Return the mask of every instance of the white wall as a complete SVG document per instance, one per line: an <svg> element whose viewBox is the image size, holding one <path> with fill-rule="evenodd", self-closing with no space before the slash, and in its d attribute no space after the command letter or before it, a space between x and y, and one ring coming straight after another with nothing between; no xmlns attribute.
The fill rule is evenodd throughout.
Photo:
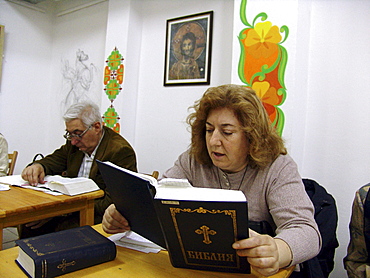
<svg viewBox="0 0 370 278"><path fill-rule="evenodd" d="M370 2L366 0L361 1L335 0L328 1L316 0L309 1L293 0L283 1L258 0L248 1L247 14L250 21L260 12L266 12L270 21L277 26L287 25L290 31L288 39L283 45L288 50L288 61L285 78L287 89L287 98L282 108L286 117L283 136L291 154L298 164L302 176L314 179L324 186L336 199L339 217L337 233L340 245L336 253L335 268L330 277L345 277L342 260L346 253L349 237L348 227L354 193L360 186L370 182L369 172L370 158L369 135L370 118L368 114L370 107L370 98L367 93L370 80L370 54L368 47L370 40L368 29L370 22ZM239 33L241 29L238 11L235 11L235 34ZM240 82L237 76L237 59L233 58L233 82ZM238 57L239 45L234 40L234 54Z"/></svg>
<svg viewBox="0 0 370 278"><path fill-rule="evenodd" d="M52 31L49 15L0 0L0 24L5 26L5 37L2 79L0 86L0 130L8 140L9 150L20 150L19 162L16 166L16 174L20 171L21 167L31 160L33 156L39 149L44 151L53 149L47 147L51 133L47 132L50 128L50 121L52 96L50 92L50 83L52 67L51 63Z"/></svg>
<svg viewBox="0 0 370 278"><path fill-rule="evenodd" d="M167 0L161 1L128 1L110 0L109 5L109 17L107 29L106 56L110 53L115 46L125 57L125 78L122 91L113 103L121 118L121 133L135 148L140 172L150 172L155 169L162 173L173 164L178 155L186 149L190 142L190 138L185 121L190 106L200 97L207 87L206 86L163 87L163 80L166 26L166 20L186 15L214 10L215 14L213 43L214 47L212 57L212 72L211 83L215 85L230 83L231 79L231 63L226 61L231 61L232 33L233 1L215 0L203 0L201 6L198 1L187 1L187 5L183 5L178 1Z"/></svg>
<svg viewBox="0 0 370 278"><path fill-rule="evenodd" d="M74 12L58 15L56 8L61 11L70 9L81 1L70 0L58 4L61 6L52 6L53 2L45 2L41 7L45 12L35 10L6 1L0 0L0 24L5 26L5 40L2 79L0 86L0 129L8 141L10 151L15 150L19 151L15 174L19 174L22 170L33 158L36 153L48 154L60 146L64 141L63 136L65 127L62 118L62 103L66 96L66 91L69 85L62 76L64 61L68 61L72 70L76 70L76 52L80 49L89 55L86 65L94 64L96 68L88 95L93 100L100 102L102 96L103 80L103 68L105 61L105 52L106 25L108 13L108 2L103 2L84 9L78 9Z"/></svg>
<svg viewBox="0 0 370 278"><path fill-rule="evenodd" d="M285 127L283 135L291 154L298 164L302 176L314 179L323 185L336 199L339 217L338 230L339 247L336 253L335 268L330 277L346 277L342 261L346 253L349 237L348 227L354 193L360 186L370 182L369 173L370 154L369 137L370 116L369 118L370 100L367 85L370 81L369 49L370 37L368 30L370 19L368 15L370 11L370 2L366 0L361 1L337 0L326 1L318 0L307 1L297 0L278 1L264 0L248 1L247 12L249 20L262 11L269 15L268 20L277 26L287 25L290 31L288 39L284 44L288 52L288 63L286 71L287 98L282 108L286 117ZM237 63L234 58L233 80L240 80L234 77ZM239 44L234 49L234 56L239 50ZM236 26L236 34L240 32L240 26ZM240 20L236 14L235 19L237 25Z"/></svg>
<svg viewBox="0 0 370 278"><path fill-rule="evenodd" d="M240 81L235 76L235 61L239 55L237 18L240 1L224 0L187 0L184 6L184 1L162 0L137 0L133 1L111 0L59 17L54 13L42 13L0 0L0 24L5 25L6 31L2 82L0 86L0 131L8 138L10 149L17 149L21 152L15 173L19 173L36 152L49 153L64 142L62 136L64 128L59 109L63 96L62 91L61 59L66 59L74 63L76 50L83 49L97 67L96 91L102 90L102 72L106 57L116 45L125 56L125 77L123 93L116 99L121 118L122 133L133 145L137 153L140 172L149 172L155 169L163 173L188 146L190 137L185 122L189 107L199 98L208 86L163 87L163 80L166 22L167 19L210 10L214 10L214 30L212 59L211 86ZM348 225L353 197L357 188L370 181L368 172L369 158L370 117L367 117L370 106L370 99L367 95L370 73L368 44L370 44L369 26L370 2L366 0L289 0L283 1L261 0L249 0L248 13L252 18L260 12L267 12L270 21L279 26L286 24L291 32L285 44L289 55L286 73L287 97L283 110L286 116L286 125L283 135L292 156L298 163L302 176L316 179L336 198L339 215L338 235L340 244L336 254L336 265L331 277L346 277L342 263L348 242ZM105 103L103 93L99 96L103 107Z"/></svg>
<svg viewBox="0 0 370 278"><path fill-rule="evenodd" d="M162 5L158 5L158 1L146 1L145 5L140 4L140 1L136 1L133 9L140 14L143 20L142 25L140 67L138 87L138 98L135 143L140 170L146 172L151 172L154 168L162 173L171 166L180 153L186 150L190 142L190 137L185 120L188 113L188 107L193 105L194 101L199 99L208 86L163 87L163 82L166 24L166 20L186 15L214 10L214 26L211 79L211 85L218 85L231 82L231 62L232 32L232 23L233 5L232 1L214 0L202 1L201 6L197 0L188 1L180 7L178 1L167 1L160 1Z"/></svg>
<svg viewBox="0 0 370 278"><path fill-rule="evenodd" d="M350 217L352 201L357 188L369 182L370 150L369 142L370 134L370 119L369 115L370 101L368 85L370 81L370 54L369 50L370 36L368 31L370 22L370 2L366 0L362 1L317 1L312 2L311 15L311 27L309 51L309 65L307 77L307 110L305 134L304 154L302 166L302 175L316 179L326 187L329 192L333 194L337 202L339 216L338 231L340 246L336 254L336 270L332 277L340 277L342 266L341 260L345 255L349 237L348 225Z"/></svg>
<svg viewBox="0 0 370 278"><path fill-rule="evenodd" d="M50 105L53 112L52 117L48 126L52 131L48 143L51 149L42 153L47 154L64 144L65 140L62 136L65 131L65 125L62 117L66 108L78 100L76 98L89 99L100 104L103 94L103 71L105 64L106 57L104 53L106 33L106 25L108 14L108 2L102 2L84 9L77 9L69 13L58 13L59 10L69 10L68 1L59 3L66 5L55 8L53 13L52 20L53 31L52 38L52 57L51 64L53 65L51 82L49 85L49 92L52 92L53 98L49 105ZM81 51L88 56L86 61L77 62L77 53ZM73 86L76 94L70 94ZM89 86L85 89L80 89L84 86ZM67 64L69 68L68 72L66 69Z"/></svg>

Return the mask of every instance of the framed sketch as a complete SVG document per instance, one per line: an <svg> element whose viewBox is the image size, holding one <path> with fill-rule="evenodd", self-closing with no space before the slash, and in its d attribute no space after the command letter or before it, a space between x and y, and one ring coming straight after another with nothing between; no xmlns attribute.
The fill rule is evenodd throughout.
<svg viewBox="0 0 370 278"><path fill-rule="evenodd" d="M5 31L5 27L2 25L0 25L0 83L1 85L2 70L3 54L4 43Z"/></svg>
<svg viewBox="0 0 370 278"><path fill-rule="evenodd" d="M164 74L164 86L189 85L210 85L211 58L212 38L213 11L208 12L200 13L167 20L166 39L165 67Z"/></svg>

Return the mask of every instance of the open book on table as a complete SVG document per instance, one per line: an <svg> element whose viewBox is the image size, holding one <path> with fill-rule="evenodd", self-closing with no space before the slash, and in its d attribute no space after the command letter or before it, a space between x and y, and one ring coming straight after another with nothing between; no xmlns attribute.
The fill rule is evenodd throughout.
<svg viewBox="0 0 370 278"><path fill-rule="evenodd" d="M158 182L155 178L119 167L110 162L97 161L99 169L106 184L108 190L117 209L128 221L132 230L168 250L171 262L174 267L190 268L195 269L217 271L250 273L250 268L246 259L238 256L232 246L234 241L248 237L248 215L247 202L243 192L223 189L199 188L191 186L187 180L171 179L164 179Z"/></svg>
<svg viewBox="0 0 370 278"><path fill-rule="evenodd" d="M53 175L47 176L43 179L47 182L44 184L40 184L40 183L36 186L32 186L26 181L21 178L21 175L14 175L8 176L0 177L0 184L7 184L10 186L17 186L47 192L45 193L59 192L53 195L63 194L72 196L84 193L95 191L100 189L97 185L92 179L82 177L70 178L64 177L57 175Z"/></svg>

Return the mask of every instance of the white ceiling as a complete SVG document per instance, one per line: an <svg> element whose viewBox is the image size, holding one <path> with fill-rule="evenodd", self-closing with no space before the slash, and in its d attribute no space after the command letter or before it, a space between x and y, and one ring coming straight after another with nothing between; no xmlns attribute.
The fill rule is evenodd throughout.
<svg viewBox="0 0 370 278"><path fill-rule="evenodd" d="M7 1L44 13L52 10L54 15L59 16L93 5L109 0L5 0Z"/></svg>
<svg viewBox="0 0 370 278"><path fill-rule="evenodd" d="M37 4L46 0L18 0L21 1L33 4Z"/></svg>

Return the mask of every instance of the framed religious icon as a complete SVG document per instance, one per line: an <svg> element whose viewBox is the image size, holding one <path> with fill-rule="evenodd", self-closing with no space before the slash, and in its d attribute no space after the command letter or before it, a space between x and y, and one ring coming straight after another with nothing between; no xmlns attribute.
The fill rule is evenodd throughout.
<svg viewBox="0 0 370 278"><path fill-rule="evenodd" d="M213 15L213 11L200 13L167 20L166 39L165 67L164 74L164 86L189 85L210 85L211 61L212 35Z"/></svg>

